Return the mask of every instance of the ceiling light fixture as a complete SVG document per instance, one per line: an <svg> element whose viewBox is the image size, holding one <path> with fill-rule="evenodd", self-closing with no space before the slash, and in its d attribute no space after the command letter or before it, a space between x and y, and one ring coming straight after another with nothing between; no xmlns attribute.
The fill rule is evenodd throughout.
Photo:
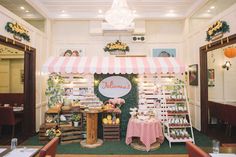
<svg viewBox="0 0 236 157"><path fill-rule="evenodd" d="M65 10L60 11L63 13L65 13Z"/></svg>
<svg viewBox="0 0 236 157"><path fill-rule="evenodd" d="M29 10L24 11L27 13L29 13Z"/></svg>
<svg viewBox="0 0 236 157"><path fill-rule="evenodd" d="M129 8L126 0L113 0L112 6L111 7L105 14L105 20L111 25L115 28L118 29L124 29L131 25L132 21L134 20L134 16L133 12Z"/></svg>
<svg viewBox="0 0 236 157"><path fill-rule="evenodd" d="M102 14L100 13L104 12L100 9L98 11L98 13Z"/></svg>
<svg viewBox="0 0 236 157"><path fill-rule="evenodd" d="M173 10L169 10L169 13L173 13L175 11Z"/></svg>
<svg viewBox="0 0 236 157"><path fill-rule="evenodd" d="M215 9L215 6L211 6L210 9Z"/></svg>
<svg viewBox="0 0 236 157"><path fill-rule="evenodd" d="M212 12L210 11L212 10L207 10L208 13Z"/></svg>
<svg viewBox="0 0 236 157"><path fill-rule="evenodd" d="M26 9L22 6L19 8L22 10Z"/></svg>

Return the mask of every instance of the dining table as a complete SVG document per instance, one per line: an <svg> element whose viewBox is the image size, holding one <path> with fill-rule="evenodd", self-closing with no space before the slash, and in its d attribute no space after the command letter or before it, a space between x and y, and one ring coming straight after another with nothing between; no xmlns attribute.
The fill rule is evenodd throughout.
<svg viewBox="0 0 236 157"><path fill-rule="evenodd" d="M10 146L0 146L0 157L34 157L38 155L40 150L43 147L41 146L17 146L14 150L13 148L12 150Z"/></svg>
<svg viewBox="0 0 236 157"><path fill-rule="evenodd" d="M133 137L139 137L140 141L144 144L146 152L147 150L148 152L151 148L151 145L155 143L155 142L162 143L163 143L164 139L164 134L163 136L162 128L160 120L155 118L148 120L143 121L136 118L130 118L128 124L126 136L126 144L128 145L132 143Z"/></svg>

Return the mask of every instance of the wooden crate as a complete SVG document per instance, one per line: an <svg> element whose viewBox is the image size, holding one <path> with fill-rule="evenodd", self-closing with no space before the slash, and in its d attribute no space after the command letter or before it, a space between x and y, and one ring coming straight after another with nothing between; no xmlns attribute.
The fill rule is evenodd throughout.
<svg viewBox="0 0 236 157"><path fill-rule="evenodd" d="M107 125L103 124L103 140L106 141L120 141L120 125Z"/></svg>
<svg viewBox="0 0 236 157"><path fill-rule="evenodd" d="M56 127L56 123L55 125L48 125L44 123L44 124L41 125L39 130L39 134L38 135L40 143L43 143L44 144L49 142L50 141L49 137L45 135L47 129L55 128Z"/></svg>
<svg viewBox="0 0 236 157"><path fill-rule="evenodd" d="M82 127L65 126L61 126L60 129L62 134L61 135L61 139L60 137L61 143L62 144L66 144L80 142L83 138L82 131Z"/></svg>

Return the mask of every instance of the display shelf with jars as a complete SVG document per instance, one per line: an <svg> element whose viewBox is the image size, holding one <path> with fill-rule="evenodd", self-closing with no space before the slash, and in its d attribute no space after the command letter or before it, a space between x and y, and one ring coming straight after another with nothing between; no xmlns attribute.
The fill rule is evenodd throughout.
<svg viewBox="0 0 236 157"><path fill-rule="evenodd" d="M190 114L189 109L189 105L187 97L186 87L183 81L179 80L177 80L173 83L165 84L160 85L162 86L162 94L164 97L164 106L163 111L165 114L165 122L163 123L164 129L164 134L166 138L169 142L169 146L171 147L171 143L181 142L185 142L189 141L194 142L194 136L193 131Z"/></svg>

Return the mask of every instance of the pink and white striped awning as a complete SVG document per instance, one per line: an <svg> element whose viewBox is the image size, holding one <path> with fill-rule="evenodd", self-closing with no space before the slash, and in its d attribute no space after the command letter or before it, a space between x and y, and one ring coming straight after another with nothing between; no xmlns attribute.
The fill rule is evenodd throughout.
<svg viewBox="0 0 236 157"><path fill-rule="evenodd" d="M162 57L164 58L156 57L54 57L49 59L43 66L42 71L48 73L54 73L52 72L61 73L75 73L92 74L96 73L101 74L101 73L105 74L109 73L110 74L114 73L119 75L119 73L123 74L127 73L128 74L134 73L135 74L150 74L159 73L157 74L166 73L183 73L185 69L184 65L177 61L176 58L170 57Z"/></svg>

